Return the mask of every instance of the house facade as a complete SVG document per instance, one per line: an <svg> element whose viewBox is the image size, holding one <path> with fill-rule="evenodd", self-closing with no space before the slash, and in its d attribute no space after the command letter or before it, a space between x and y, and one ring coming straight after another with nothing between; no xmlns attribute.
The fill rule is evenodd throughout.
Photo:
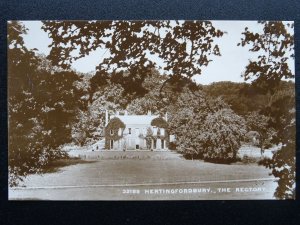
<svg viewBox="0 0 300 225"><path fill-rule="evenodd" d="M123 116L118 113L109 116L107 112L106 113L105 138L105 149L110 150L118 150L122 151L133 150L167 150L169 142L169 137L167 129L167 115L163 118L157 115L152 115L150 110L147 115L128 115L126 111Z"/></svg>

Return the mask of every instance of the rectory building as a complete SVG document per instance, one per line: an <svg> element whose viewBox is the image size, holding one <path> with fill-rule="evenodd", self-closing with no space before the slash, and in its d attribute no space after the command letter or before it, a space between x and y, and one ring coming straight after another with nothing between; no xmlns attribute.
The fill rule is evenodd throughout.
<svg viewBox="0 0 300 225"><path fill-rule="evenodd" d="M168 148L169 140L167 118L167 114L165 114L164 118L158 115L153 115L149 110L147 115L128 115L127 111L122 115L119 114L119 112L109 116L106 110L105 121L105 149L110 150L119 150L123 151L132 150L151 150L155 151L160 150L167 150Z"/></svg>

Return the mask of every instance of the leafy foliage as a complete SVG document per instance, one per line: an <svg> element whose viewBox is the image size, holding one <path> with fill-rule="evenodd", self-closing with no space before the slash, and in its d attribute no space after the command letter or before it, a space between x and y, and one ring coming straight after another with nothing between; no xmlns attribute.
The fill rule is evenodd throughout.
<svg viewBox="0 0 300 225"><path fill-rule="evenodd" d="M259 146L261 150L261 154L263 154L264 150L268 145L269 142L270 144L270 141L275 134L275 130L269 127L269 124L270 118L257 112L252 112L248 114L246 118L246 122L248 127L248 130L258 132L259 136Z"/></svg>
<svg viewBox="0 0 300 225"><path fill-rule="evenodd" d="M205 120L202 128L202 132L200 135L199 140L202 144L203 152L203 156L205 160L210 161L223 163L234 162L237 158L237 152L241 146L241 142L246 132L246 128L244 119L236 114L230 109L226 108L217 111L213 113L208 114Z"/></svg>
<svg viewBox="0 0 300 225"><path fill-rule="evenodd" d="M99 48L108 50L108 56L102 58L97 70L96 75L94 78L93 86L106 84L106 80L111 78L118 83L122 85L125 94L129 93L133 95L142 96L147 92L142 85L146 78L151 75L151 70L157 65L151 58L151 54L159 57L164 63L163 70L175 77L185 77L190 78L197 74L201 74L201 67L208 65L211 60L209 55L220 55L219 46L213 43L214 39L222 36L223 32L215 28L210 21L177 21L173 22L169 21L43 21L43 28L49 35L52 39L51 50L49 57L55 65L59 65L63 68L69 68L72 62L87 55L91 52ZM78 53L75 51L79 49Z"/></svg>
<svg viewBox="0 0 300 225"><path fill-rule="evenodd" d="M250 60L246 68L244 75L245 80L254 79L253 84L265 90L274 91L275 88L283 78L294 78L294 77L288 64L288 59L294 56L293 47L294 49L294 36L292 30L295 24L284 23L280 21L263 21L259 22L263 25L263 32L257 33L252 32L246 27L241 41L238 45L246 46L247 45L251 45L250 51L259 53L256 60Z"/></svg>
<svg viewBox="0 0 300 225"><path fill-rule="evenodd" d="M250 84L244 83L237 83L226 81L219 82L215 82L209 85L203 86L203 90L210 96L214 98L221 97L231 108L234 112L240 115L245 116L250 112L257 111L261 111L269 102L269 97L263 92L259 89L255 87Z"/></svg>
<svg viewBox="0 0 300 225"><path fill-rule="evenodd" d="M212 97L206 94L206 91L202 86L193 84L187 80L182 80L178 83L174 82L162 82L146 94L143 98L138 98L129 104L128 108L135 113L146 113L145 109L153 105L159 106L157 113L168 112L168 133L176 135L176 149L187 158L200 158L217 162L228 162L235 161L236 153L240 145L241 135L245 133L245 123L244 119L235 114L226 103L216 96ZM221 128L219 133L214 130L215 123L220 123ZM181 92L172 91L177 88L177 84L180 84ZM209 141L214 141L216 146L209 147ZM224 121L219 120L224 113ZM238 98L234 94L231 98ZM225 138L223 142L219 140ZM230 113L232 120L230 122ZM158 92L162 90L160 95Z"/></svg>
<svg viewBox="0 0 300 225"><path fill-rule="evenodd" d="M290 139L291 135L288 135L286 128L289 127L293 120L295 120L295 83L291 82L284 82L277 86L276 92L270 96L269 104L266 104L266 106L261 113L266 116L270 117L269 123L269 127L276 130L277 135L273 137L273 142L276 144L283 143L287 143Z"/></svg>
<svg viewBox="0 0 300 225"><path fill-rule="evenodd" d="M156 118L151 121L151 126L160 127L158 128L163 128L167 129L168 127L168 123L165 121L166 120L160 117Z"/></svg>
<svg viewBox="0 0 300 225"><path fill-rule="evenodd" d="M212 99L199 89L198 91L194 92L189 91L189 89L185 89L185 91L180 95L176 104L170 107L170 117L169 121L171 133L175 134L176 138L177 150L182 153L188 158L201 158L209 161L227 163L236 160L236 154L240 146L240 142L242 137L245 132L245 121L239 116L234 113L220 98Z"/></svg>
<svg viewBox="0 0 300 225"><path fill-rule="evenodd" d="M89 143L89 139L92 142L96 142L100 138L104 136L103 131L105 127L105 110L108 110L110 112L115 112L123 109L124 105L128 104L129 100L122 96L122 88L120 85L112 84L110 82L95 91L92 97L90 92L88 91L84 97L87 105L86 109L80 110L77 115L77 119L73 126L73 134L78 143L82 145ZM92 82L92 77L85 81L89 87Z"/></svg>
<svg viewBox="0 0 300 225"><path fill-rule="evenodd" d="M266 166L271 169L273 175L277 178L279 178L278 185L274 194L276 198L281 199L295 199L296 193L296 176L295 172L296 168L295 159L295 146L293 142L284 146L278 151L274 155L272 159L266 159L260 163Z"/></svg>
<svg viewBox="0 0 300 225"><path fill-rule="evenodd" d="M109 149L110 144L110 140L114 140L114 141L118 140L122 138L122 134L120 136L119 131L119 129L122 129L122 133L125 128L125 125L119 118L115 117L114 118L113 117L105 128L105 148L108 149Z"/></svg>
<svg viewBox="0 0 300 225"><path fill-rule="evenodd" d="M148 126L145 138L146 142L146 145L147 149L151 149L152 142L153 138L153 133L151 128L149 127Z"/></svg>
<svg viewBox="0 0 300 225"><path fill-rule="evenodd" d="M278 182L278 186L275 193L275 197L281 199L295 199L295 184L296 170L295 166L296 157L295 153L296 147L295 143L296 141L295 99L294 89L290 89L285 91L279 91L274 94L270 107L267 107L265 112L272 116L269 122L269 127L277 131L276 135L273 139L274 143L282 143L282 148L275 153L272 159L265 162L264 165L271 169L272 169L272 173L275 177L279 178Z"/></svg>
<svg viewBox="0 0 300 225"><path fill-rule="evenodd" d="M155 114L161 114L166 112L166 106L170 103L168 98L164 95L162 96L160 92L162 86L168 78L166 75L164 75L160 74L157 70L152 70L151 76L145 79L143 86L147 91L147 93L143 97L139 97L134 99L127 105L127 109L129 113L141 115L146 115L149 110L153 112Z"/></svg>
<svg viewBox="0 0 300 225"><path fill-rule="evenodd" d="M71 140L71 126L78 104L75 100L80 94L73 84L80 79L73 71L61 71L45 67L43 56L37 56L34 51L28 50L25 46L21 35L27 32L25 27L20 23L14 21L8 23L8 90L9 138L8 142L9 146L9 182L12 186L17 185L20 180L29 173L37 172L41 172L49 162L62 157L66 157L65 153L59 150L59 146Z"/></svg>
<svg viewBox="0 0 300 225"><path fill-rule="evenodd" d="M281 81L282 78L295 78L288 65L288 60L294 57L293 49L294 47L294 39L293 30L294 24L285 23L278 21L267 22L267 21L260 22L263 26L263 32L259 33L253 33L246 28L241 42L242 46L251 45L250 51L260 54L255 61L251 60L246 68L244 76L246 80L256 77L251 84L260 88L271 96L269 103L262 112L263 115L270 116L269 127L274 128L277 133L273 139L276 144L281 142L283 147L274 154L272 159L265 162L266 166L272 169L272 174L280 179L278 181L278 186L275 193L275 197L282 199L291 198L295 198L295 108L295 99L294 88L279 90L280 86L284 85Z"/></svg>

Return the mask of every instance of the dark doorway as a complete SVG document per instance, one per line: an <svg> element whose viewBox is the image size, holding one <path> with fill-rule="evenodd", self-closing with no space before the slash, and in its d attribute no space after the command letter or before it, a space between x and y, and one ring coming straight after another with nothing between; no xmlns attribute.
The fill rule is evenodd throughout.
<svg viewBox="0 0 300 225"><path fill-rule="evenodd" d="M114 141L112 140L110 140L110 149L114 149L113 148Z"/></svg>

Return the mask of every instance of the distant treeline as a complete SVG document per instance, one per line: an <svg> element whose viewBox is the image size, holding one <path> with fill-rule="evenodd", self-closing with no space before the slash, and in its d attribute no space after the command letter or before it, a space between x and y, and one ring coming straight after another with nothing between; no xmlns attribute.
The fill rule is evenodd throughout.
<svg viewBox="0 0 300 225"><path fill-rule="evenodd" d="M209 85L203 85L203 90L209 95L213 97L221 97L237 114L241 115L245 115L250 112L257 111L264 111L265 108L272 103L272 94L268 90L264 90L260 88L247 83L239 83L227 81L221 81L219 82L215 82ZM283 94L289 92L292 101L294 101L295 91L295 83L292 81L281 81L277 89L277 92Z"/></svg>

